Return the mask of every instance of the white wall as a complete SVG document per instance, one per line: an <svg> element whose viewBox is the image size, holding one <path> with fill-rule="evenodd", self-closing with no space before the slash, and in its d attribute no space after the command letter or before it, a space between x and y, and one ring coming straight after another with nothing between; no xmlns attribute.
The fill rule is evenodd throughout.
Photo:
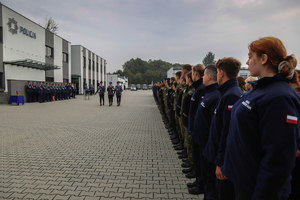
<svg viewBox="0 0 300 200"><path fill-rule="evenodd" d="M45 62L45 30L41 27L17 13L2 5L2 13L3 35L3 61L10 61L30 59L42 62ZM45 81L45 70L40 70L22 67L21 66L5 65L5 91L8 91L7 85L7 80L11 79L14 80L24 80ZM9 18L13 18L17 23L18 28L16 34L12 34L9 30L9 26L6 24L9 22ZM35 39L23 34L20 30L21 26L35 33L36 37ZM14 28L14 26L11 27Z"/></svg>
<svg viewBox="0 0 300 200"><path fill-rule="evenodd" d="M41 81L45 81L45 71L41 70L34 69L30 68L17 66L13 65L9 65L5 64L5 86L5 92L9 91L8 90L7 84L7 80L26 80Z"/></svg>
<svg viewBox="0 0 300 200"><path fill-rule="evenodd" d="M3 30L3 57L4 61L10 61L24 59L31 59L43 62L45 62L45 31L43 28L4 6L2 6L2 12L3 12L2 16ZM13 34L9 32L9 28L7 24L9 22L9 18L14 18L17 22L18 27L17 34ZM21 26L27 29L36 33L36 39L30 37L19 31Z"/></svg>
<svg viewBox="0 0 300 200"><path fill-rule="evenodd" d="M60 67L60 69L55 69L54 72L54 82L63 82L63 69L62 64L63 60L62 49L62 39L59 37L55 35L54 36L54 65L56 65Z"/></svg>

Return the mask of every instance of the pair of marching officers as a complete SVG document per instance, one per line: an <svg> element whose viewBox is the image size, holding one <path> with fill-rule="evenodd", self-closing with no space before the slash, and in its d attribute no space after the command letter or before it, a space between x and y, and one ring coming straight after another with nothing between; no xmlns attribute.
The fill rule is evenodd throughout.
<svg viewBox="0 0 300 200"><path fill-rule="evenodd" d="M123 92L122 86L121 86L119 81L118 81L116 86L114 87L112 84L112 82L109 82L109 86L107 88L109 102L109 106L112 106L113 102L113 98L114 94L116 94L117 100L117 106L120 106L121 100L122 90ZM104 104L105 86L103 86L103 82L101 81L97 91L96 92L96 93L99 92L100 102L100 106L104 105Z"/></svg>

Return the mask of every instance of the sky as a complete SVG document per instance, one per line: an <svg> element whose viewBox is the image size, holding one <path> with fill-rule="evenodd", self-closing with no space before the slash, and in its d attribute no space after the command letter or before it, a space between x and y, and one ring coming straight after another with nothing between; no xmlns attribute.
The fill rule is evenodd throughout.
<svg viewBox="0 0 300 200"><path fill-rule="evenodd" d="M235 57L241 61L243 67L247 67L246 63L248 56L248 46L252 41L265 36L274 36L280 38L285 45L289 54L295 54L300 64L300 0L294 0L62 0L0 0L0 2L37 23L44 25L46 17L52 17L59 25L58 35L76 45L80 44L103 58L107 60L107 72L113 72L122 68L123 64L132 58L140 58L147 61L160 59L172 63L189 64L193 65L201 63L206 54L210 51L214 53L216 59L227 57Z"/></svg>

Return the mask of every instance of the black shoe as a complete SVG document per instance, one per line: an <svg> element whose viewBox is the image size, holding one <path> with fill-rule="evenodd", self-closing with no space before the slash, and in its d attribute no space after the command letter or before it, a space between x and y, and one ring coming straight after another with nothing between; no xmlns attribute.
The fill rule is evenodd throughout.
<svg viewBox="0 0 300 200"><path fill-rule="evenodd" d="M180 140L178 138L171 141L173 142L171 143L175 144L179 144L180 142Z"/></svg>
<svg viewBox="0 0 300 200"><path fill-rule="evenodd" d="M186 174L186 178L192 179L190 178L196 178L196 174L194 170L193 169L190 173Z"/></svg>
<svg viewBox="0 0 300 200"><path fill-rule="evenodd" d="M182 162L189 162L189 159L188 158L184 158L183 157Z"/></svg>
<svg viewBox="0 0 300 200"><path fill-rule="evenodd" d="M102 104L99 105L102 106Z"/></svg>
<svg viewBox="0 0 300 200"><path fill-rule="evenodd" d="M182 168L190 168L191 166L192 165L188 162L183 162L181 165Z"/></svg>
<svg viewBox="0 0 300 200"><path fill-rule="evenodd" d="M195 181L191 183L187 183L187 187L189 188L193 188L193 187L197 186L197 181Z"/></svg>
<svg viewBox="0 0 300 200"><path fill-rule="evenodd" d="M176 150L183 150L184 149L182 145L177 145L179 146L173 148ZM178 152L177 151L177 153L178 153Z"/></svg>
<svg viewBox="0 0 300 200"><path fill-rule="evenodd" d="M182 172L186 174L191 172L193 169L191 168L184 168L186 169L182 169Z"/></svg>
<svg viewBox="0 0 300 200"><path fill-rule="evenodd" d="M178 158L180 159L187 158L187 155L179 155Z"/></svg>
<svg viewBox="0 0 300 200"><path fill-rule="evenodd" d="M189 193L192 194L196 195L201 194L205 193L204 192L203 188L202 188L198 186L195 186L191 188L188 188Z"/></svg>
<svg viewBox="0 0 300 200"><path fill-rule="evenodd" d="M170 136L170 138L171 140L176 139L177 139L179 138L175 135L174 135Z"/></svg>

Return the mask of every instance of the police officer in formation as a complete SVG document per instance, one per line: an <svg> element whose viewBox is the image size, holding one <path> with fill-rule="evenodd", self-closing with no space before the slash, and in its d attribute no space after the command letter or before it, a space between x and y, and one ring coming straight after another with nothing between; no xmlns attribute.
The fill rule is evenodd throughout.
<svg viewBox="0 0 300 200"><path fill-rule="evenodd" d="M114 85L113 87L112 82L109 82L109 86L107 88L109 102L109 106L112 106L113 102L113 97L115 92L114 89Z"/></svg>
<svg viewBox="0 0 300 200"><path fill-rule="evenodd" d="M157 82L153 87L153 94L174 147L182 161L183 172L187 178L197 178L186 185L190 194L199 194L204 193L204 200L294 200L299 199L299 178L300 140L299 120L300 114L300 97L293 88L300 88L298 75L295 70L297 61L293 55L288 55L283 44L278 38L270 37L265 37L252 42L249 46L249 58L247 62L251 75L261 77L256 81L252 82L252 90L244 94L238 85L237 77L242 63L236 59L231 57L222 58L214 65L205 66L201 64L193 66L183 65L181 72L177 72L174 79L167 79Z"/></svg>
<svg viewBox="0 0 300 200"><path fill-rule="evenodd" d="M117 81L117 85L115 86L115 90L117 101L117 106L120 106L121 100L122 90L123 92L122 86L121 86L119 81Z"/></svg>
<svg viewBox="0 0 300 200"><path fill-rule="evenodd" d="M104 107L104 100L105 90L105 86L103 86L103 81L101 81L99 87L98 85L98 89L95 94L96 96L97 92L99 92L100 104L101 107L103 105Z"/></svg>
<svg viewBox="0 0 300 200"><path fill-rule="evenodd" d="M76 86L75 84L67 83L61 83L37 82L33 82L29 81L28 84L25 85L25 89L27 98L27 102L36 102L38 101L40 103L44 102L48 102L58 100L63 100L73 98L75 98L76 94Z"/></svg>

